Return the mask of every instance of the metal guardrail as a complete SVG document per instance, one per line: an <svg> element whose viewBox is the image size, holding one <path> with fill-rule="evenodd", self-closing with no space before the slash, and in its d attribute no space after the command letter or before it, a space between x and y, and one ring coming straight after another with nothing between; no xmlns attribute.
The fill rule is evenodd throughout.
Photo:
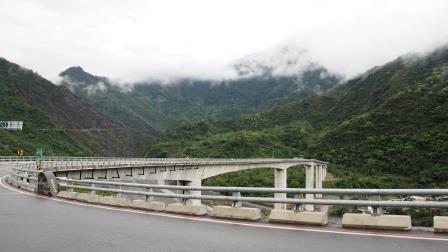
<svg viewBox="0 0 448 252"><path fill-rule="evenodd" d="M62 177L58 177L57 180L67 182L88 184L107 185L142 188L145 189L161 189L178 190L201 191L230 192L259 193L278 193L301 194L317 194L340 195L448 195L448 189L315 189L293 188L274 188L252 187L222 187L200 186L188 186L166 185L145 184L137 183L113 182L97 180L85 180L71 179Z"/></svg>
<svg viewBox="0 0 448 252"><path fill-rule="evenodd" d="M408 201L354 200L311 199L299 199L298 195L305 194L333 194L356 195L374 195L378 196L383 195L448 195L448 190L444 189L304 189L282 188L226 187L205 187L183 186L159 185L128 183L87 180L80 180L64 178L57 178L61 187L70 188L74 188L88 190L93 194L97 191L136 195L140 195L148 197L158 197L188 199L215 200L237 202L268 203L279 203L292 204L297 206L309 204L310 205L331 205L354 206L391 207L406 207L429 208L448 208L448 202L428 201ZM232 192L234 196L208 195L169 194L153 192L152 189L167 189L187 191L204 191L227 192ZM294 194L296 198L249 197L244 197L240 196L242 192L271 193L287 193ZM148 190L146 191L128 190L99 187L96 185L104 185L120 187L132 187ZM82 184L87 184L91 186L74 185L73 183Z"/></svg>
<svg viewBox="0 0 448 252"><path fill-rule="evenodd" d="M69 189L73 188L88 190L93 194L98 191L107 192L118 194L141 195L147 198L152 197L177 198L186 200L191 199L226 201L233 202L235 207L240 202L265 203L281 203L294 205L296 209L301 205L328 205L351 206L392 207L440 208L448 208L448 202L430 201L392 201L380 200L380 196L389 195L448 195L448 189L313 189L291 188L269 188L247 187L235 187L183 186L144 184L136 183L114 182L95 180L81 180L59 177L57 180L60 187ZM10 175L11 179L37 187L37 171L28 170L14 167ZM303 199L303 194L347 195L368 195L375 196L377 200L345 200L323 199ZM174 194L170 194L154 192L153 189L165 189L181 191L202 191L225 192L232 193L232 196L216 195ZM280 193L293 194L295 198L250 197L241 196L241 193ZM128 190L120 189L123 187L141 189L139 190ZM97 187L101 185L110 187Z"/></svg>

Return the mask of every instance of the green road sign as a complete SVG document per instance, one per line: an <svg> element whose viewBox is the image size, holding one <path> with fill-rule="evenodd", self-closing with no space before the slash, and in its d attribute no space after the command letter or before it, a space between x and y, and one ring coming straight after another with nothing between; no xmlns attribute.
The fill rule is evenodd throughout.
<svg viewBox="0 0 448 252"><path fill-rule="evenodd" d="M43 153L42 148L37 148L36 151L36 159L37 161L41 161L42 159Z"/></svg>

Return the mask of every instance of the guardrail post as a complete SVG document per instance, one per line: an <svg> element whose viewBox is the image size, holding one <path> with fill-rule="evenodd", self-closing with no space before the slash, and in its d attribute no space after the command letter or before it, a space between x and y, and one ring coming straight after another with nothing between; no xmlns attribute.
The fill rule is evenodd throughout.
<svg viewBox="0 0 448 252"><path fill-rule="evenodd" d="M148 202L148 201L152 201L154 200L154 196L150 196L146 195L145 197L145 201ZM154 192L153 191L153 189L151 188L147 188L147 192L150 193Z"/></svg>
<svg viewBox="0 0 448 252"><path fill-rule="evenodd" d="M67 191L72 192L74 192L74 188L73 187L69 187L68 186ZM71 182L67 182L67 185L72 185L75 183Z"/></svg>
<svg viewBox="0 0 448 252"><path fill-rule="evenodd" d="M237 200L232 202L232 207L234 207L238 208L242 207L242 202ZM233 192L232 195L233 196L237 198L237 199L241 197L241 192Z"/></svg>
<svg viewBox="0 0 448 252"><path fill-rule="evenodd" d="M372 210L371 209L371 214L376 215L381 215L382 213L382 208L377 206L371 206ZM381 196L379 195L372 195L368 198L370 198L370 200L377 201L381 201Z"/></svg>
<svg viewBox="0 0 448 252"><path fill-rule="evenodd" d="M115 192L115 197L122 197L122 193L121 192L117 192L116 194ZM118 185L117 188L118 190L122 190L122 186L120 185Z"/></svg>
<svg viewBox="0 0 448 252"><path fill-rule="evenodd" d="M95 195L96 194L95 187L95 183L91 183L90 195Z"/></svg>
<svg viewBox="0 0 448 252"><path fill-rule="evenodd" d="M304 211L304 205L300 204L296 204L293 206L293 210L296 211ZM303 197L303 195L301 194L294 194L294 198L297 199L302 199Z"/></svg>

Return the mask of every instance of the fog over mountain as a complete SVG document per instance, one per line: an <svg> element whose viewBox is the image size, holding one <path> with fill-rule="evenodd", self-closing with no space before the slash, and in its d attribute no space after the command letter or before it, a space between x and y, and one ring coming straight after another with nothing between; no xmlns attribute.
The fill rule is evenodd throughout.
<svg viewBox="0 0 448 252"><path fill-rule="evenodd" d="M269 52L281 51L285 48L297 48L299 52L306 52L298 63L314 62L334 72L350 77L409 52L425 52L448 41L448 14L448 2L443 0L431 0L427 1L409 0L389 1L385 0L295 1L284 0L279 4L275 1L205 1L201 0L187 1L172 0L164 1L144 1L74 0L60 1L44 0L34 1L28 0L16 1L0 0L0 27L1 31L0 56L36 71L46 78L54 80L60 71L69 67L79 65L97 74L126 82L142 81L152 78L169 80L174 78L231 79L239 76L233 65L248 55L263 55L275 63L283 61L272 56ZM294 67L275 66L273 74L295 72Z"/></svg>

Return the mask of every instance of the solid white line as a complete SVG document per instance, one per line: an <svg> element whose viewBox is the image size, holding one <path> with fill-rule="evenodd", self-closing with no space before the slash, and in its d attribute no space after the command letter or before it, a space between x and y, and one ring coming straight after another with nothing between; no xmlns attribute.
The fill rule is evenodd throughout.
<svg viewBox="0 0 448 252"><path fill-rule="evenodd" d="M214 223L238 225L252 227L274 229L289 230L322 233L327 233L347 235L366 236L390 238L410 239L421 240L448 241L448 237L424 237L409 235L402 235L387 233L377 233L358 231L348 231L330 230L283 225L256 223L249 223L229 220L213 219L180 215L165 213L149 212L131 209L119 208L85 203L62 199L55 197L49 197L35 194L35 193L24 191L3 183L3 180L7 175L0 178L0 185L7 189L18 193L40 198L82 206L103 209L123 212L140 214L164 217L197 221Z"/></svg>

